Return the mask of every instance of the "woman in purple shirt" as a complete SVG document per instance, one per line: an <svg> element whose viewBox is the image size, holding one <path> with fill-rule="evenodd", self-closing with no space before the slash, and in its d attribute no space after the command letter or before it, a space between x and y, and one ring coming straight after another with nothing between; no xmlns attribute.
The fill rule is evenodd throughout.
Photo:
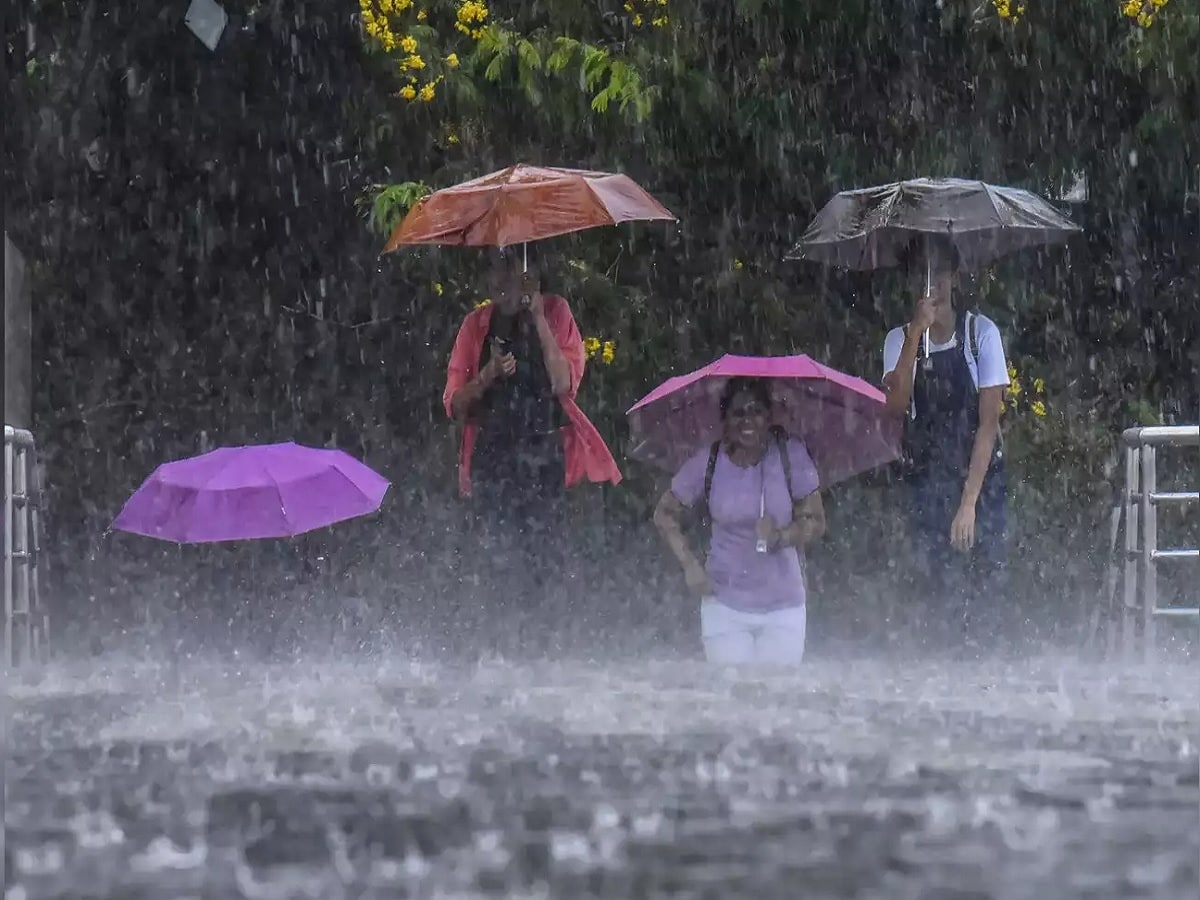
<svg viewBox="0 0 1200 900"><path fill-rule="evenodd" d="M699 451L681 467L655 509L654 521L683 568L689 590L701 600L701 631L707 659L714 662L796 664L803 658L806 628L805 586L801 547L824 534L825 521L817 471L803 443L771 427L771 396L767 381L738 378L728 381L720 401L723 439ZM681 527L682 512L705 500L711 520L711 541L705 565L690 549Z"/></svg>

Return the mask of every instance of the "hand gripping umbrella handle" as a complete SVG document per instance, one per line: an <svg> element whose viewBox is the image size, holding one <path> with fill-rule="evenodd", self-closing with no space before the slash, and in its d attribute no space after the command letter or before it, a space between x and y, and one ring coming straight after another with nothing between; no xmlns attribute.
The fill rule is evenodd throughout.
<svg viewBox="0 0 1200 900"><path fill-rule="evenodd" d="M755 548L757 553L767 553L769 548L766 540L759 536L756 541L756 546ZM765 515L765 478L760 493L760 521Z"/></svg>
<svg viewBox="0 0 1200 900"><path fill-rule="evenodd" d="M932 256L927 247L926 257L927 267L927 277L926 296L930 295L932 288ZM925 329L923 336L924 359L928 360L930 356L929 337L929 329Z"/></svg>

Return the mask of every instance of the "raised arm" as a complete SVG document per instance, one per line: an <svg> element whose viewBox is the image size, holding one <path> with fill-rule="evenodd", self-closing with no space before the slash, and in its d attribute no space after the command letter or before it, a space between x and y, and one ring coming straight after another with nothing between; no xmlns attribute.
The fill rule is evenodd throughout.
<svg viewBox="0 0 1200 900"><path fill-rule="evenodd" d="M690 546L683 532L681 519L685 508L672 491L668 490L661 496L654 513L653 521L673 554L682 567L689 590L697 596L704 597L712 594L712 588L702 563Z"/></svg>
<svg viewBox="0 0 1200 900"><path fill-rule="evenodd" d="M473 316L469 316L460 328L451 353L443 399L447 414L456 421L465 421L473 407L498 376L494 358L481 371L477 371L479 354L478 323Z"/></svg>
<svg viewBox="0 0 1200 900"><path fill-rule="evenodd" d="M918 302L911 322L904 332L901 346L894 364L887 365L891 360L886 358L891 355L885 346L885 371L883 385L887 396L886 407L889 414L898 418L907 415L911 405L914 374L922 337L934 320L934 311L931 298L923 297Z"/></svg>
<svg viewBox="0 0 1200 900"><path fill-rule="evenodd" d="M824 536L826 529L826 521L822 498L818 490L794 502L792 523L779 530L778 544L782 546L801 547Z"/></svg>
<svg viewBox="0 0 1200 900"><path fill-rule="evenodd" d="M545 365L551 380L552 389L557 397L574 396L582 379L585 362L583 340L567 302L563 298L546 295L532 309Z"/></svg>

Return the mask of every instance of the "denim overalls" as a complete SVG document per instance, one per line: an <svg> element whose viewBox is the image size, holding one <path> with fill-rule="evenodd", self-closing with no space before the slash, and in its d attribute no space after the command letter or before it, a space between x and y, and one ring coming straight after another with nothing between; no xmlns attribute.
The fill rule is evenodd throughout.
<svg viewBox="0 0 1200 900"><path fill-rule="evenodd" d="M918 358L913 386L913 413L906 438L912 463L910 482L910 526L917 550L918 570L929 611L952 629L945 637L967 637L968 620L1004 602L1004 571L1007 560L1006 541L1006 480L1002 444L998 437L976 507L976 539L973 549L965 554L950 545L950 528L959 507L979 423L979 398L964 351L967 346L966 314L959 311L955 331L956 345ZM973 341L970 349L977 354Z"/></svg>

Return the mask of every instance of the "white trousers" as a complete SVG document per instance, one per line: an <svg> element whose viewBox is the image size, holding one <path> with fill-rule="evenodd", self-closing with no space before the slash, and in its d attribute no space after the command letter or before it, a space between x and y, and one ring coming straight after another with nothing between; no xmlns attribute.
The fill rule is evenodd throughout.
<svg viewBox="0 0 1200 900"><path fill-rule="evenodd" d="M752 613L735 610L709 597L701 602L701 633L707 660L721 664L751 664L796 665L802 661L805 647L806 633L806 606L802 605L764 613Z"/></svg>

